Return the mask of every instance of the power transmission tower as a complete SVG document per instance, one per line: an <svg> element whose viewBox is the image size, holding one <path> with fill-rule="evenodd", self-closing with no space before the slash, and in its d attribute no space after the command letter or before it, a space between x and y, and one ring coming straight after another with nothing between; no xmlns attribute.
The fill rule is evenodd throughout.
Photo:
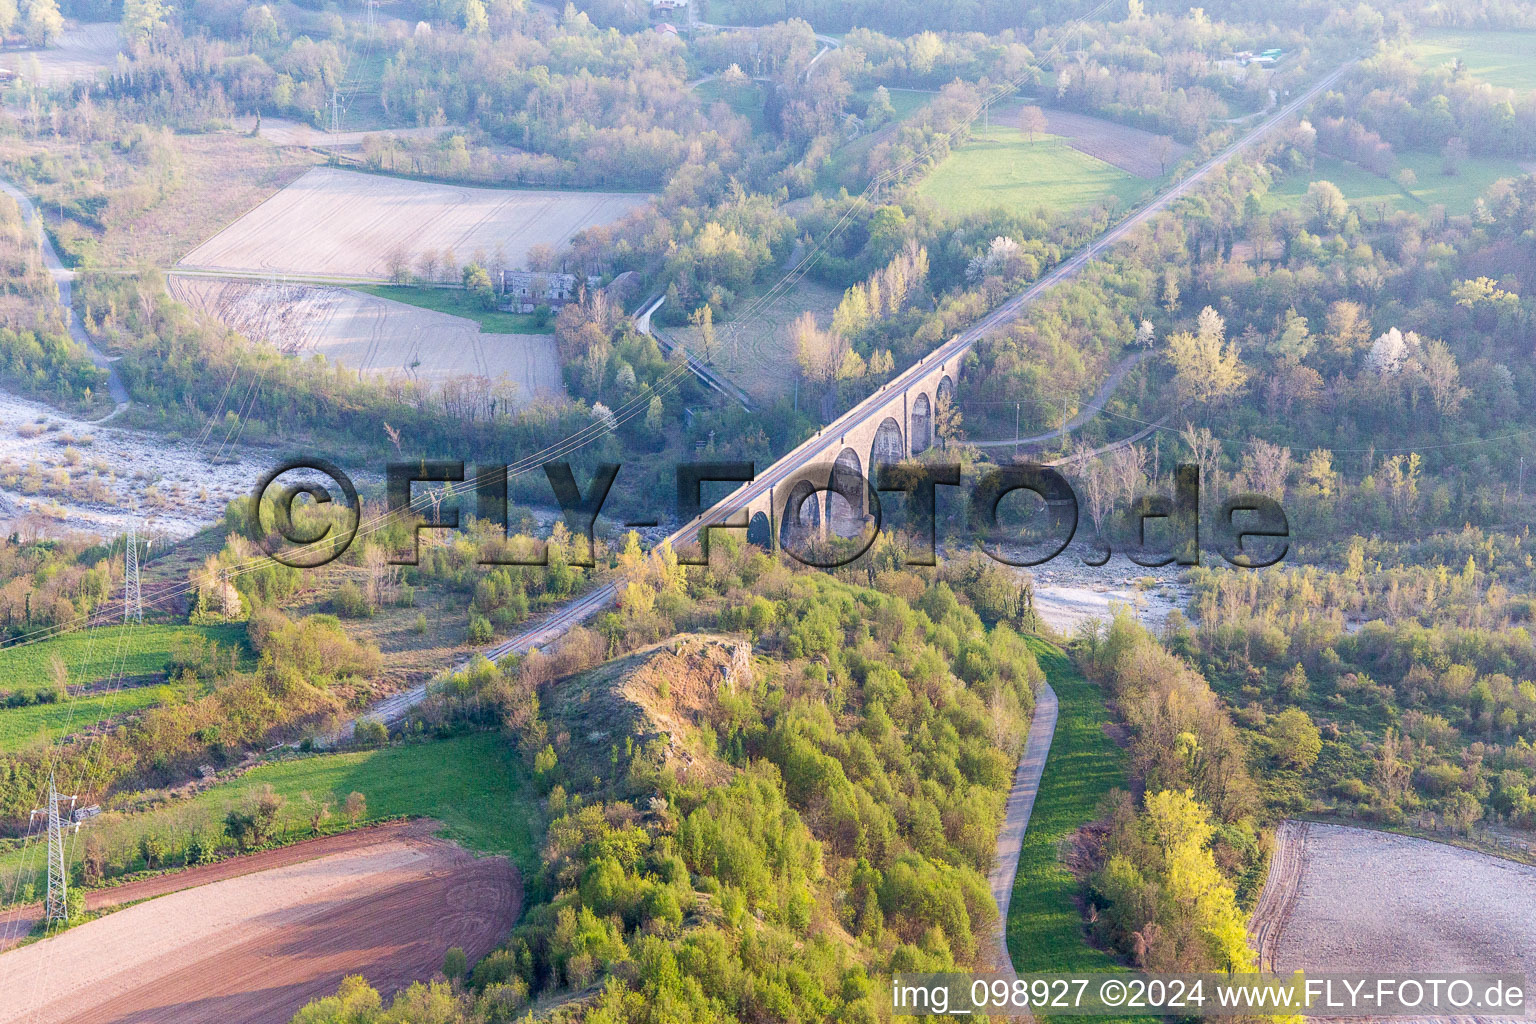
<svg viewBox="0 0 1536 1024"><path fill-rule="evenodd" d="M32 816L47 815L47 886L45 904L45 921L65 923L68 919L67 898L67 876L64 839L64 821L60 813L60 801L68 801L73 808L76 796L61 796L56 789L54 777L50 774L48 806L44 809L34 810Z"/></svg>
<svg viewBox="0 0 1536 1024"><path fill-rule="evenodd" d="M136 525L130 525L125 543L125 573L124 618L125 623L132 620L142 625L143 613L140 581L139 560Z"/></svg>

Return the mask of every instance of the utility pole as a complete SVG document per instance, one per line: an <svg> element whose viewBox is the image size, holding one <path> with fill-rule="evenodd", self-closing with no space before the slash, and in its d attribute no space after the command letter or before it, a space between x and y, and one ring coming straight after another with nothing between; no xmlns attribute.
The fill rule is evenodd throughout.
<svg viewBox="0 0 1536 1024"><path fill-rule="evenodd" d="M143 617L138 550L137 543L137 529L136 525L130 525L125 542L125 581L124 604L124 622L134 621L142 625Z"/></svg>
<svg viewBox="0 0 1536 1024"><path fill-rule="evenodd" d="M72 810L76 796L61 796L56 790L54 776L50 773L48 806L44 809L34 810L31 816L46 815L47 823L47 885L45 903L45 921L65 923L68 918L67 899L67 877L63 831L64 825L59 806L61 801L69 801Z"/></svg>
<svg viewBox="0 0 1536 1024"><path fill-rule="evenodd" d="M337 86L333 85L331 104L330 132L334 135L340 131L339 102L339 90Z"/></svg>
<svg viewBox="0 0 1536 1024"><path fill-rule="evenodd" d="M1016 402L1015 440L1016 444L1017 444L1020 438L1020 430L1019 426L1020 408L1021 403Z"/></svg>

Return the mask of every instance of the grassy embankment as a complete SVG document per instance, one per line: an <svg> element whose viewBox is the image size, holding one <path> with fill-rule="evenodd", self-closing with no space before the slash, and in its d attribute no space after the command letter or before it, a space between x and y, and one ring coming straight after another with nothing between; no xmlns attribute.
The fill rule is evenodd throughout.
<svg viewBox="0 0 1536 1024"><path fill-rule="evenodd" d="M185 694L186 687L139 684L165 675L177 645L193 638L215 642L221 652L237 651L240 664L250 663L243 625L203 626L147 624L142 626L111 626L68 633L26 646L0 649L0 691L30 696L52 687L54 658L65 667L70 685L91 686L93 690L52 703L0 708L0 751L14 751L36 741L52 741L117 716L144 710Z"/></svg>

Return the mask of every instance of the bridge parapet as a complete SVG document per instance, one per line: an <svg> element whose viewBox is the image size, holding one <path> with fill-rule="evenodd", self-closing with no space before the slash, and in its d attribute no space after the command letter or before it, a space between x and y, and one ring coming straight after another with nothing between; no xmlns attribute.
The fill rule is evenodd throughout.
<svg viewBox="0 0 1536 1024"><path fill-rule="evenodd" d="M965 348L944 358L930 357L919 362L784 457L758 480L770 477L765 486L744 486L705 515L707 523L746 528L749 542L774 550L804 531L822 537L828 530L842 537L858 536L870 520L867 482L875 480L881 465L893 465L935 446L934 417L941 396L953 396Z"/></svg>

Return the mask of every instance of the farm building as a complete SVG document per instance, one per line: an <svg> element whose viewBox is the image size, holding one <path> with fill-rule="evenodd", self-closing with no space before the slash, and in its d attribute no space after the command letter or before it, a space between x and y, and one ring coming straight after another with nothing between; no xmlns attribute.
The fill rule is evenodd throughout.
<svg viewBox="0 0 1536 1024"><path fill-rule="evenodd" d="M1278 63L1284 56L1284 50L1277 48L1271 48L1255 53L1251 51L1239 51L1232 54L1230 59L1239 66L1244 67L1251 65L1262 67L1271 67Z"/></svg>
<svg viewBox="0 0 1536 1024"><path fill-rule="evenodd" d="M590 275L583 279L568 273L544 273L531 271L503 270L501 274L501 290L506 297L506 302L514 312L533 312L539 305L557 309L579 298L582 287L590 289L597 288L600 278Z"/></svg>

